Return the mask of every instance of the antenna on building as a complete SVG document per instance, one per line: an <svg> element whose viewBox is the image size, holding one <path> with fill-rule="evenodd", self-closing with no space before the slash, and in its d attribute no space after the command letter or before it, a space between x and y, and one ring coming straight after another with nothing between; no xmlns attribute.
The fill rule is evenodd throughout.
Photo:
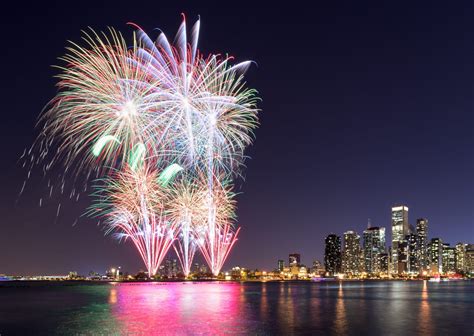
<svg viewBox="0 0 474 336"><path fill-rule="evenodd" d="M368 223L367 228L371 228L371 220L372 219L368 218Z"/></svg>

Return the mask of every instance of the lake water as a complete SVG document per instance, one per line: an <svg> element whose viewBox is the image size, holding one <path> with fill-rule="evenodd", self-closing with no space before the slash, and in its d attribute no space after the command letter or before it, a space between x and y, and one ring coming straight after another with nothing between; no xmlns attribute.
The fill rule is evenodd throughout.
<svg viewBox="0 0 474 336"><path fill-rule="evenodd" d="M127 335L218 335L222 334L271 335L309 334L356 335L474 335L474 283L470 281L432 283L424 281L366 281L362 282L322 283L292 282L258 283L205 283L73 283L69 282L51 283L0 283L0 335Z"/></svg>

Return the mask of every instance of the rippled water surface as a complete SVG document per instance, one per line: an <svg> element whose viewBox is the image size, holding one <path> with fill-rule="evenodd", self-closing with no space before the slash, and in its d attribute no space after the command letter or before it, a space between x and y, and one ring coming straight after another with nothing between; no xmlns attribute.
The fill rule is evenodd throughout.
<svg viewBox="0 0 474 336"><path fill-rule="evenodd" d="M227 334L264 335L268 334L289 335L293 334L374 335L474 335L474 287L472 281L433 283L422 281L402 282L397 281L375 282L314 283L299 282L253 283L99 283L0 283L0 335L20 334L49 335L55 334L74 335L212 335Z"/></svg>

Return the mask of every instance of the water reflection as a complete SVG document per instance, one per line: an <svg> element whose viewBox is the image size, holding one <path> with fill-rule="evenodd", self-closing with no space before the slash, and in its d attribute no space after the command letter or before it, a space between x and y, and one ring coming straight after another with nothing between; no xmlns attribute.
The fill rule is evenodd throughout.
<svg viewBox="0 0 474 336"><path fill-rule="evenodd" d="M121 284L119 287L117 304L112 307L111 313L123 326L131 334L139 333L148 334L183 334L194 332L205 334L216 334L238 332L242 329L240 294L240 285L235 285L211 283L194 284L190 283L162 284Z"/></svg>
<svg viewBox="0 0 474 336"><path fill-rule="evenodd" d="M114 288L113 287L110 291L109 300L107 301L111 304L116 304L117 302L117 290Z"/></svg>
<svg viewBox="0 0 474 336"><path fill-rule="evenodd" d="M342 284L342 282L340 282L338 292L336 305L335 320L335 330L336 334L340 335L348 333L347 332L347 325L345 308L344 301L344 294Z"/></svg>
<svg viewBox="0 0 474 336"><path fill-rule="evenodd" d="M430 334L443 330L450 330L450 324L442 321L454 321L463 331L470 328L468 316L473 303L473 287L461 284L451 284L449 289L444 283L429 287L427 282L380 282L350 283L346 282L317 284L313 283L124 283L104 285L83 285L62 290L64 306L76 305L75 309L65 310L60 321L54 320L49 324L59 327L48 334L81 334L180 335L194 334L209 335L232 334L244 335L254 334L333 334L337 335L352 334L366 334L369 324L371 334L383 335L389 330L395 335L408 331ZM2 310L0 305L0 332L3 323L14 320L11 311ZM450 294L458 287L462 294L464 302ZM443 300L433 300L442 294Z"/></svg>
<svg viewBox="0 0 474 336"><path fill-rule="evenodd" d="M432 327L430 307L428 291L428 285L426 280L424 279L421 294L421 299L419 317L419 322L420 332L423 334L432 334L433 332Z"/></svg>

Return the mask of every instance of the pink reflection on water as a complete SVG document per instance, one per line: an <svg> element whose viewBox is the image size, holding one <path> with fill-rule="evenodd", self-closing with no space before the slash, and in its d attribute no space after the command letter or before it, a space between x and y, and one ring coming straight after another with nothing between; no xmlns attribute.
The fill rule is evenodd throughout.
<svg viewBox="0 0 474 336"><path fill-rule="evenodd" d="M232 334L242 332L245 328L242 317L242 302L240 298L240 285L231 283L131 283L127 284L123 283L111 289L111 297L116 297L115 304L111 306L111 313L120 325L120 329L125 331L129 334L157 334L164 335L201 334ZM112 293L115 288L116 293Z"/></svg>

